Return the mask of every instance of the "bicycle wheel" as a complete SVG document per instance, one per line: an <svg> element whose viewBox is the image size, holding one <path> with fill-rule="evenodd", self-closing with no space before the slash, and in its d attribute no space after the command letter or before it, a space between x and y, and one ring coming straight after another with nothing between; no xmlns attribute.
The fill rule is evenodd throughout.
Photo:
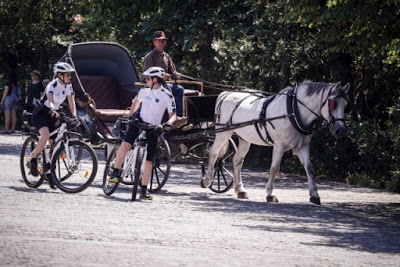
<svg viewBox="0 0 400 267"><path fill-rule="evenodd" d="M218 193L223 193L229 191L233 184L233 157L237 150L237 147L235 143L232 138L230 138L228 147L224 154L220 155L215 164L214 174L214 178L213 182L209 188L211 191ZM204 151L208 153L213 141L210 141L203 144L205 147ZM202 167L201 165L202 171L202 176L204 177L206 172L205 171L205 166L208 165L208 160L204 160Z"/></svg>
<svg viewBox="0 0 400 267"><path fill-rule="evenodd" d="M110 181L111 175L112 173L117 151L118 151L119 145L116 145L110 154L107 160L104 172L103 179L103 190L105 194L109 196L113 194L118 187L120 182L116 183L111 183Z"/></svg>
<svg viewBox="0 0 400 267"><path fill-rule="evenodd" d="M43 173L43 152L39 154L37 159L38 165L39 175L36 177L30 174L30 165L31 155L33 151L36 147L38 142L38 138L32 136L26 139L21 150L20 159L20 166L22 177L25 183L28 187L35 188L39 187L43 183L45 176Z"/></svg>
<svg viewBox="0 0 400 267"><path fill-rule="evenodd" d="M141 169L144 158L144 147L140 146L137 149L137 153L136 158L134 172L134 180L132 194L132 201L134 201L136 200L137 192L141 175L142 174Z"/></svg>
<svg viewBox="0 0 400 267"><path fill-rule="evenodd" d="M166 183L169 176L171 165L171 153L169 145L166 139L162 136L160 136L158 144L156 154L153 160L153 167L149 185L149 192L153 193L159 191Z"/></svg>
<svg viewBox="0 0 400 267"><path fill-rule="evenodd" d="M97 172L97 157L92 148L82 141L76 140L70 140L68 144L67 151L65 145L63 144L54 152L51 163L51 170L52 178L56 186L66 193L77 193L86 189L93 181Z"/></svg>

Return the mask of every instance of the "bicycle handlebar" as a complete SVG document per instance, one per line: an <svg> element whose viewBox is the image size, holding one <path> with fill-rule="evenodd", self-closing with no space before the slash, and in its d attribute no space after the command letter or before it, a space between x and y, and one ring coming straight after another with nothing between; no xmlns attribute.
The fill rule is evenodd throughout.
<svg viewBox="0 0 400 267"><path fill-rule="evenodd" d="M71 130L79 126L81 123L78 118L72 118L68 116L66 112L62 110L58 110L58 111L51 110L49 113L53 112L57 112L59 114L59 118L62 123L66 123L69 130Z"/></svg>

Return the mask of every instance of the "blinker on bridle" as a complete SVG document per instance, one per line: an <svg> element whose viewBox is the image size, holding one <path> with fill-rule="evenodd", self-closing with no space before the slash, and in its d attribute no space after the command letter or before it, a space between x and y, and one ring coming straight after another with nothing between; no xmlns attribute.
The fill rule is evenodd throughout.
<svg viewBox="0 0 400 267"><path fill-rule="evenodd" d="M328 102L328 106L330 111L334 111L336 108L336 99L329 99Z"/></svg>
<svg viewBox="0 0 400 267"><path fill-rule="evenodd" d="M346 99L347 102L349 102L348 96L342 92L339 91L339 94L335 95L334 97L330 97L330 95L332 88L331 88L326 99L322 102L321 107L323 107L327 101L328 103L328 107L329 113L331 120L329 121L328 122L332 124L336 122L337 121L345 121L344 118L335 118L332 113L336 108L336 104L337 98L338 98L342 97Z"/></svg>

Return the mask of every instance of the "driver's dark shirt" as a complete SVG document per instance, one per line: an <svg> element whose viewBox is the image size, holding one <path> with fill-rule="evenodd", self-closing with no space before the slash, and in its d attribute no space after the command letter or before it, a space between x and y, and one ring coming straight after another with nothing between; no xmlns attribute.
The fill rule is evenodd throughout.
<svg viewBox="0 0 400 267"><path fill-rule="evenodd" d="M160 67L164 69L167 74L170 74L172 79L176 79L176 68L172 60L169 55L165 52L160 53L157 49L154 49L146 55L144 59L143 66L143 72L147 70L148 68L153 67ZM141 79L143 78L142 76Z"/></svg>

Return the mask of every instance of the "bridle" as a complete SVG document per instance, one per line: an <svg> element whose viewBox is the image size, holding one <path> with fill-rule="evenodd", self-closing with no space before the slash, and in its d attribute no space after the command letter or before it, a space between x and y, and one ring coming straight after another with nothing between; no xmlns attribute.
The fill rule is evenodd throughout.
<svg viewBox="0 0 400 267"><path fill-rule="evenodd" d="M324 91L322 92L321 97L321 101L320 110L322 110L327 101L328 102L329 116L329 120L322 118L325 120L329 123L333 125L335 122L340 121L344 122L346 120L343 118L335 118L335 117L332 113L336 108L336 102L338 98L342 98L343 97L348 103L349 101L348 96L345 94L340 90L339 89L339 93L335 95L331 95L332 90L333 86L331 86L326 98L322 102L322 99L324 95ZM296 101L306 108L318 118L323 117L323 116L318 114L305 105L305 104L296 97L297 93L297 85L293 93L295 101Z"/></svg>
<svg viewBox="0 0 400 267"><path fill-rule="evenodd" d="M327 96L323 102L322 100L324 93L321 94L321 104L320 109L322 110L327 101L328 103L329 117L328 123L333 124L338 121L342 121L343 122L345 121L344 118L335 118L332 113L336 108L336 103L338 98L344 98L348 103L349 101L348 96L340 90L338 94L334 95L334 97L332 97L331 93L333 87L331 87Z"/></svg>

